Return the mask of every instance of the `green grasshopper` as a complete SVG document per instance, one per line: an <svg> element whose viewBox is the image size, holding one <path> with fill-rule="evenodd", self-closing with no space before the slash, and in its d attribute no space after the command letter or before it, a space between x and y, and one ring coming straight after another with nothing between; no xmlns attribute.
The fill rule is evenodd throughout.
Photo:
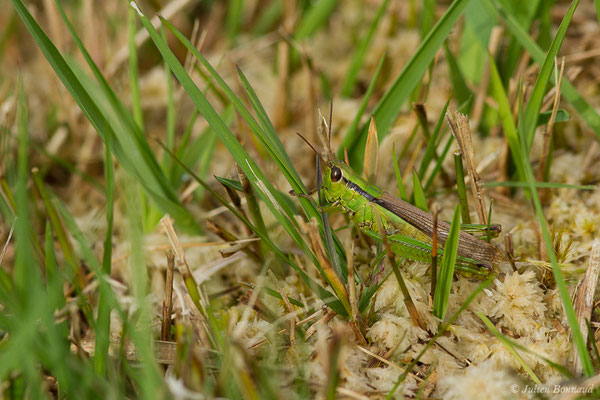
<svg viewBox="0 0 600 400"><path fill-rule="evenodd" d="M369 236L381 239L380 232L384 233L393 253L399 256L416 261L431 262L434 224L434 216L409 203L395 197L363 179L345 162L335 159L330 149L328 154L321 154L304 138L300 135L322 161L323 165L321 192L327 202L340 207L351 215L352 222ZM474 236L461 228L458 245L456 268L466 275L473 277L484 277L504 258L502 252L493 245ZM443 249L450 230L450 224L438 218L437 227L438 242L442 247L438 252L443 258ZM497 236L500 230L499 225L491 225L491 236ZM473 229L480 232L487 231L487 225L475 225Z"/></svg>

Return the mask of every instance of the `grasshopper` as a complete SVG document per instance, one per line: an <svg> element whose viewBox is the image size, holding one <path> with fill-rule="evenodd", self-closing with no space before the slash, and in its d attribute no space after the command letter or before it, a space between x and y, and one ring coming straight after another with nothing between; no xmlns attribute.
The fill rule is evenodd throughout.
<svg viewBox="0 0 600 400"><path fill-rule="evenodd" d="M327 202L339 207L350 214L352 222L367 235L379 239L384 233L393 253L399 256L416 261L431 262L434 224L434 216L407 202L393 196L362 178L346 163L335 158L329 147L328 154L320 154L305 138L300 135L305 142L313 149L322 162L323 166L321 192ZM472 277L485 277L504 257L502 252L491 244L474 236L461 227L459 238L456 268L466 275ZM443 258L443 251L450 229L450 224L438 218L437 225L438 243L442 246L438 252ZM485 232L488 227L484 225L472 225L468 227L476 232ZM499 225L491 225L491 236L497 236L501 229Z"/></svg>

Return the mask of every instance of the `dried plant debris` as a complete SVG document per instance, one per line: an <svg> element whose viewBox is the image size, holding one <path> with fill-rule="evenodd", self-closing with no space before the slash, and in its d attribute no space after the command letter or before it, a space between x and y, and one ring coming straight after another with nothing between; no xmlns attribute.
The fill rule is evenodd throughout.
<svg viewBox="0 0 600 400"><path fill-rule="evenodd" d="M464 399L599 398L600 297L597 290L600 223L600 154L598 116L600 100L597 40L600 30L593 2L582 2L571 20L553 68L540 67L551 44L568 12L568 2L557 2L517 17L499 2L484 13L469 2L398 2L383 0L260 1L131 3L110 0L95 8L89 2L62 4L89 54L108 81L95 83L62 15L50 1L38 8L13 0L0 19L0 247L0 397L133 398ZM474 222L500 224L503 231L490 242L510 255L481 279L455 272L444 316L435 317L430 264L391 254L391 228L366 233L347 209L332 206L313 192L319 184L315 155L296 134L348 163L371 184L430 209L448 222L458 201L453 151L461 149L465 166L464 210ZM545 223L536 214L523 170L536 179ZM164 42L142 15L164 17ZM57 49L46 44L32 20L42 26ZM576 325L568 316L565 298L572 298ZM391 265L398 266L406 291L401 290ZM368 188L356 187L345 194L363 196ZM583 340L587 358L581 356L576 340ZM510 137L531 128L532 137ZM491 38L475 27L490 26ZM187 44L169 24L191 39ZM319 116L333 103L333 115ZM548 238L557 262L545 246Z"/></svg>

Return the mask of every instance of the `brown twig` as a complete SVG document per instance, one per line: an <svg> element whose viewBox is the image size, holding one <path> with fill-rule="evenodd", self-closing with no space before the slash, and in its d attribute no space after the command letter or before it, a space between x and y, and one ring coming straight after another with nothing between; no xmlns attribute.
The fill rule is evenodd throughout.
<svg viewBox="0 0 600 400"><path fill-rule="evenodd" d="M487 209L485 204L483 183L476 170L473 158L473 148L468 116L460 113L456 113L456 123L453 122L449 113L446 114L448 122L460 148L468 173L471 178L472 183L471 187L473 196L475 200L475 206L478 216L480 224L487 225Z"/></svg>

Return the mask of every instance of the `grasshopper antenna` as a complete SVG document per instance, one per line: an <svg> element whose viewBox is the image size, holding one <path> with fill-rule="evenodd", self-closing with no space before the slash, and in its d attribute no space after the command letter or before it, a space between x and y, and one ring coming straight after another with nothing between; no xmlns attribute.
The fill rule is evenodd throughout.
<svg viewBox="0 0 600 400"><path fill-rule="evenodd" d="M322 160L320 153L316 150L314 146L302 135L300 133L296 132L296 133L310 148L314 151L318 158Z"/></svg>
<svg viewBox="0 0 600 400"><path fill-rule="evenodd" d="M332 128L332 124L333 104L333 97L330 97L330 109L329 118L328 137L328 150L331 156L333 153L331 149L331 144Z"/></svg>

